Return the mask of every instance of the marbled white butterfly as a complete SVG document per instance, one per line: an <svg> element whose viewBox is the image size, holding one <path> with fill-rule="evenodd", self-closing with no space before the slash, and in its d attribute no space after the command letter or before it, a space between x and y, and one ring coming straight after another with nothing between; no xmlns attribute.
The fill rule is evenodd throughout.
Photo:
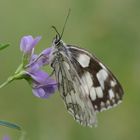
<svg viewBox="0 0 140 140"><path fill-rule="evenodd" d="M108 68L104 65L93 55L87 51L76 46L72 45L68 45L66 44L61 40L63 31L61 35L58 33L55 27L52 27L56 30L57 34L52 44L52 51L50 55L50 63L55 73L56 79L58 83L58 87L59 91L69 113L74 117L76 121L80 122L80 124L87 126L91 126L96 125L97 120L96 117L96 113L110 108L115 106L121 102L123 94L123 90L119 82L118 81Z"/></svg>

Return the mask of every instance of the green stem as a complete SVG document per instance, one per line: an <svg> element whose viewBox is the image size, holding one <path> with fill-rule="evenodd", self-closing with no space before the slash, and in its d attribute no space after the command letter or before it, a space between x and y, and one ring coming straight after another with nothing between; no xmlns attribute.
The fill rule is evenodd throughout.
<svg viewBox="0 0 140 140"><path fill-rule="evenodd" d="M1 88L12 82L14 79L14 77L12 76L8 78L7 81L6 81L2 84L0 85L0 89Z"/></svg>
<svg viewBox="0 0 140 140"><path fill-rule="evenodd" d="M21 73L19 72L22 71L23 65L24 64L20 64L16 71L15 70L15 74Z"/></svg>
<svg viewBox="0 0 140 140"><path fill-rule="evenodd" d="M25 72L26 71L21 71L23 70L19 71L18 73L14 73L16 74L12 76L7 79L7 81L5 81L2 85L1 83L0 88L2 88L13 81L13 80L22 79L24 78Z"/></svg>

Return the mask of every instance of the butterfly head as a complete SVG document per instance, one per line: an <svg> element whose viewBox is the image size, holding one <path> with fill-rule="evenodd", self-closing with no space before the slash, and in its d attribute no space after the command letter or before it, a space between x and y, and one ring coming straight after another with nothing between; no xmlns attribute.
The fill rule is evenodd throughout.
<svg viewBox="0 0 140 140"><path fill-rule="evenodd" d="M61 36L60 34L57 30L55 26L53 26L51 27L55 30L56 34L55 38L53 39L53 43L55 46L59 46L61 43L62 34Z"/></svg>
<svg viewBox="0 0 140 140"><path fill-rule="evenodd" d="M56 36L54 38L52 43L52 47L53 47L58 50L60 51L65 49L66 44L62 41L62 39L63 31L60 35L56 28L57 27L53 26L52 27L55 31L56 32Z"/></svg>
<svg viewBox="0 0 140 140"><path fill-rule="evenodd" d="M56 46L60 46L61 42L61 38L59 34L57 34L54 39L53 42L55 45Z"/></svg>

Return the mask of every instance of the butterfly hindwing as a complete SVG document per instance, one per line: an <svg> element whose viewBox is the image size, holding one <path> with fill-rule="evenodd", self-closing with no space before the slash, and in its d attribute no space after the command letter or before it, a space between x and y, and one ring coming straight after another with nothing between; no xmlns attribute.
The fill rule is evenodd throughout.
<svg viewBox="0 0 140 140"><path fill-rule="evenodd" d="M77 72L73 66L74 61L72 64L70 58L63 52L59 52L59 54L56 54L58 55L53 57L58 59L56 60L55 58L52 64L52 66L54 69L56 77L56 79L58 83L59 92L60 92L62 99L63 99L69 113L79 122L84 125L89 125L91 126L96 124L96 114L93 107L90 99L88 95L84 94L86 93L79 76L78 76Z"/></svg>

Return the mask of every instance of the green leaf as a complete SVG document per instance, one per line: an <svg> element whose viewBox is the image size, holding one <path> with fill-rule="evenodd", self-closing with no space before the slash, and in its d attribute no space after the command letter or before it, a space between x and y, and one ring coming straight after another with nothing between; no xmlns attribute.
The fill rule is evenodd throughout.
<svg viewBox="0 0 140 140"><path fill-rule="evenodd" d="M9 44L4 44L6 45L0 44L0 51L10 46Z"/></svg>
<svg viewBox="0 0 140 140"><path fill-rule="evenodd" d="M0 125L4 126L15 129L20 130L22 130L21 126L18 125L14 123L9 122L2 120L0 120Z"/></svg>

